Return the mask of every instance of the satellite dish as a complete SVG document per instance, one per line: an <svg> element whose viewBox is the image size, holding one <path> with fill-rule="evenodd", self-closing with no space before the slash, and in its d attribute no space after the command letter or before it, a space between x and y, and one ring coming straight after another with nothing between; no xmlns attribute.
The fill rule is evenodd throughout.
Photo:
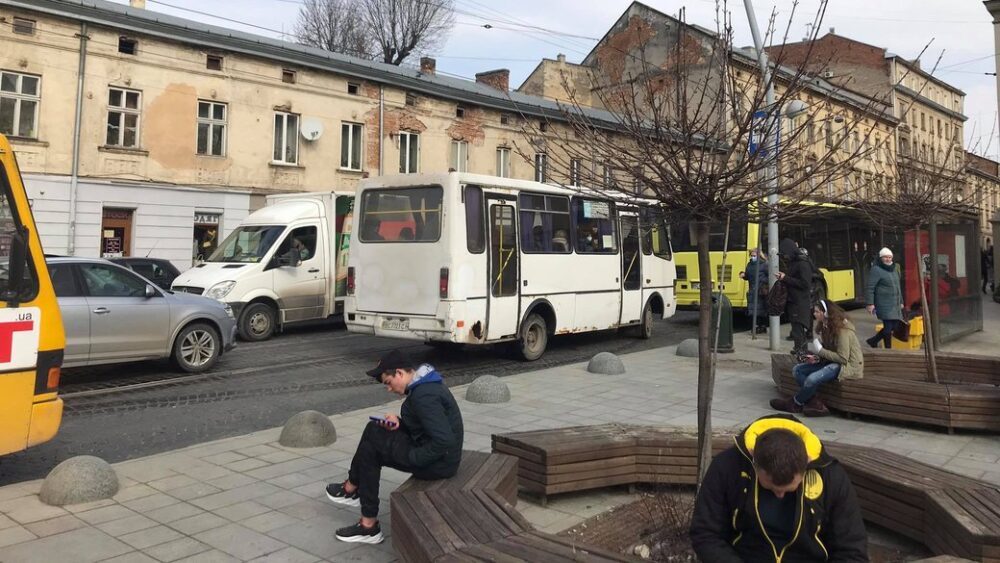
<svg viewBox="0 0 1000 563"><path fill-rule="evenodd" d="M324 131L323 123L317 118L304 118L300 127L300 132L304 139L308 141L314 141L320 138Z"/></svg>

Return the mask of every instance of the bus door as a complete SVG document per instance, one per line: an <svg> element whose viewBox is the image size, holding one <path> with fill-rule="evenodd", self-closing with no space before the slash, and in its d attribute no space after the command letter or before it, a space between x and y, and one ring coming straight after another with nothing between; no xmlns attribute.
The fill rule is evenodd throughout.
<svg viewBox="0 0 1000 563"><path fill-rule="evenodd" d="M642 287L641 256L639 244L639 231L638 218L634 216L620 216L620 230L622 238L621 267L621 306L619 324L628 324L640 321L643 306L642 297Z"/></svg>
<svg viewBox="0 0 1000 563"><path fill-rule="evenodd" d="M487 198L487 205L490 229L488 276L490 286L488 296L486 336L488 340L495 340L516 335L519 321L519 254L517 244L516 210L512 201Z"/></svg>

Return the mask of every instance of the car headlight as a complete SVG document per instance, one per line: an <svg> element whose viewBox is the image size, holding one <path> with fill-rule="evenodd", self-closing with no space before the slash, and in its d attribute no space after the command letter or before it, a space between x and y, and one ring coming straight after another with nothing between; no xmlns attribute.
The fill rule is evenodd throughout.
<svg viewBox="0 0 1000 563"><path fill-rule="evenodd" d="M228 303L224 303L224 309L226 314L231 318L235 318L234 312L232 308Z"/></svg>
<svg viewBox="0 0 1000 563"><path fill-rule="evenodd" d="M205 296L218 300L224 299L232 290L236 283L235 281L226 281L213 285L205 294Z"/></svg>

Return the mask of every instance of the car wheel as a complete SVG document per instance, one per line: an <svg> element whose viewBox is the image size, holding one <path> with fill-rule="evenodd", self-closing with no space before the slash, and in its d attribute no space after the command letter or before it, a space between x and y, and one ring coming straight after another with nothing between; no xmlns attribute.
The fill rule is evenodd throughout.
<svg viewBox="0 0 1000 563"><path fill-rule="evenodd" d="M536 314L531 314L524 322L519 340L517 344L517 349L521 358L526 361L532 361L536 360L542 356L546 350L548 335L546 323L542 317Z"/></svg>
<svg viewBox="0 0 1000 563"><path fill-rule="evenodd" d="M643 310L637 334L640 339L650 339L653 331L653 311L650 303L647 303Z"/></svg>
<svg viewBox="0 0 1000 563"><path fill-rule="evenodd" d="M242 339L253 342L267 340L272 336L275 330L276 320L277 315L274 308L264 303L254 303L246 308L240 318L238 329Z"/></svg>
<svg viewBox="0 0 1000 563"><path fill-rule="evenodd" d="M194 323L185 327L179 334L174 344L173 358L178 367L184 371L191 373L198 373L209 369L214 366L220 356L222 345L221 339L218 333L212 326L202 323Z"/></svg>

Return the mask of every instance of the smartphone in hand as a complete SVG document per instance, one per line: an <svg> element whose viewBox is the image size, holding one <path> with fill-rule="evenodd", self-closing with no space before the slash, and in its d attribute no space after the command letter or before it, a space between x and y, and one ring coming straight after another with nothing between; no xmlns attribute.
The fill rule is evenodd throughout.
<svg viewBox="0 0 1000 563"><path fill-rule="evenodd" d="M394 428L396 425L396 423L385 418L381 416L370 416L369 419L383 426L390 428Z"/></svg>

